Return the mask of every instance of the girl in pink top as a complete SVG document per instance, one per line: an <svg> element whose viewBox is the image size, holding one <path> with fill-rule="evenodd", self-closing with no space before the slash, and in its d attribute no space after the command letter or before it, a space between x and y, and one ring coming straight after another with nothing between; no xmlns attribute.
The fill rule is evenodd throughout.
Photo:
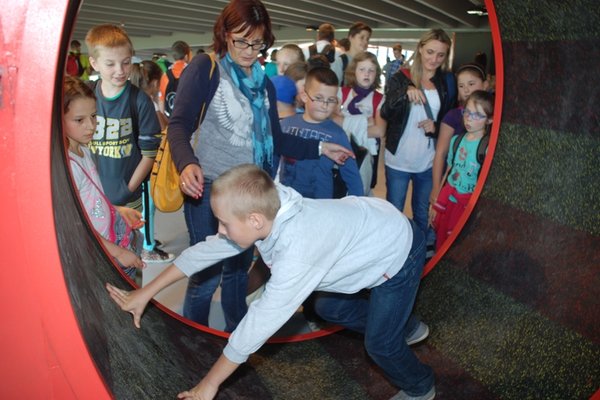
<svg viewBox="0 0 600 400"><path fill-rule="evenodd" d="M83 82L76 78L70 77L65 77L63 105L63 127L68 144L69 156L73 177L79 193L82 204L93 226L100 235L101 241L109 253L132 279L135 277L135 268L141 268L145 266L139 256L141 249L141 236L134 230L140 228L144 223L139 212L130 208L113 206L104 194L99 176L86 144L90 142L95 131L96 123L96 101L93 91Z"/></svg>

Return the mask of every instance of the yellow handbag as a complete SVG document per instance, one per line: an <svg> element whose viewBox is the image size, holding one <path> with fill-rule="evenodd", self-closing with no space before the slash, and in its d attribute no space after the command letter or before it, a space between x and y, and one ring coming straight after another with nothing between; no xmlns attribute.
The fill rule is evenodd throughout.
<svg viewBox="0 0 600 400"><path fill-rule="evenodd" d="M157 209L163 212L174 212L180 209L184 201L184 195L180 188L180 176L172 158L169 144L167 138L167 132L164 132L153 166L150 176L150 194ZM211 53L211 67L209 76L209 80L213 80L213 74L216 64L214 58ZM206 103L202 103L199 121L202 122L206 109Z"/></svg>

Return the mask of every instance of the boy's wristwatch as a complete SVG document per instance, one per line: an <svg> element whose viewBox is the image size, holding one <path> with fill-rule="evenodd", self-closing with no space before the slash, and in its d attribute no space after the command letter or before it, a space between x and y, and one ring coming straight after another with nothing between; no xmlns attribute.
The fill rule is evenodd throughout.
<svg viewBox="0 0 600 400"><path fill-rule="evenodd" d="M322 154L322 148L323 142L321 141L319 141L318 148L318 155L321 156Z"/></svg>

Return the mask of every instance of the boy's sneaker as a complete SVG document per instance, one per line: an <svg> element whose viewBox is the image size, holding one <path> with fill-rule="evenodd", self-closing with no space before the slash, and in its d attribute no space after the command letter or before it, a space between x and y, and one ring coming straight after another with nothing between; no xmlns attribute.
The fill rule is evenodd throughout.
<svg viewBox="0 0 600 400"><path fill-rule="evenodd" d="M174 260L175 256L171 253L167 253L157 247L153 247L155 248L151 251L144 249L142 250L141 259L146 263L168 263Z"/></svg>
<svg viewBox="0 0 600 400"><path fill-rule="evenodd" d="M428 337L429 333L429 328L424 322L420 321L417 327L417 328L406 337L406 341L409 346L420 342L424 340Z"/></svg>
<svg viewBox="0 0 600 400"><path fill-rule="evenodd" d="M402 391L399 392L394 396L389 400L431 400L435 398L435 387L433 386L426 394L419 396L411 396Z"/></svg>

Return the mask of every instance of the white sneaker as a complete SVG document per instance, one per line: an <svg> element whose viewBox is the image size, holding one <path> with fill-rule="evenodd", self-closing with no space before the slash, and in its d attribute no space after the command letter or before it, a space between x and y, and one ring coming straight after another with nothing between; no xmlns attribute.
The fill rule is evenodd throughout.
<svg viewBox="0 0 600 400"><path fill-rule="evenodd" d="M419 320L419 324L416 329L412 332L406 337L406 341L409 346L415 344L416 344L424 340L428 337L429 333L429 328L424 322L420 321Z"/></svg>
<svg viewBox="0 0 600 400"><path fill-rule="evenodd" d="M141 255L141 259L146 263L168 263L174 260L176 258L173 254L165 252L156 247L151 251L143 249Z"/></svg>

